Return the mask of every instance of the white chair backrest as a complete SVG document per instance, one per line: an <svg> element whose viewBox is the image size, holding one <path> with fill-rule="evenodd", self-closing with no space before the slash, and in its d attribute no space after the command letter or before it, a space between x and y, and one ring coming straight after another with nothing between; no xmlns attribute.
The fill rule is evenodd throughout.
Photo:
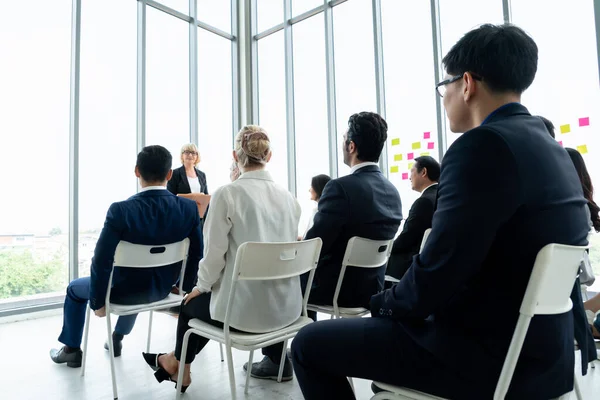
<svg viewBox="0 0 600 400"><path fill-rule="evenodd" d="M429 228L425 230L420 247L419 253L422 253L428 238L431 232L431 228Z"/></svg>
<svg viewBox="0 0 600 400"><path fill-rule="evenodd" d="M317 266L323 241L319 237L310 240L290 242L246 242L239 246L234 265L231 290L229 296L224 323L224 328L227 339L229 334L229 319L238 282L244 280L273 280L290 278L299 276L305 273L310 272L306 289L303 298L303 316L307 316L307 303L314 276L314 272Z"/></svg>
<svg viewBox="0 0 600 400"><path fill-rule="evenodd" d="M114 257L114 266L137 268L151 268L173 264L181 261L187 256L190 239L186 238L179 242L163 245L155 245L157 246L135 244L124 241L120 241L116 249Z"/></svg>
<svg viewBox="0 0 600 400"><path fill-rule="evenodd" d="M187 238L179 242L163 245L145 245L135 244L125 241L120 241L115 251L114 257L113 266L108 283L108 287L105 300L107 305L109 304L113 275L115 266L133 268L155 268L170 265L178 262L182 262L179 283L179 287L180 293L183 293L183 282L184 278L189 245L189 239Z"/></svg>
<svg viewBox="0 0 600 400"><path fill-rule="evenodd" d="M550 244L542 248L538 253L519 313L529 316L540 314L559 314L569 311L572 307L570 295L584 253L587 247Z"/></svg>
<svg viewBox="0 0 600 400"><path fill-rule="evenodd" d="M393 240L373 240L355 236L348 241L345 253L342 262L342 266L351 266L365 268L376 268L386 264L391 252L393 244Z"/></svg>
<svg viewBox="0 0 600 400"><path fill-rule="evenodd" d="M557 244L548 244L539 251L527 286L520 310L520 314L494 395L494 400L504 399L509 387L528 329L531 320L534 315L541 314L549 315L565 313L573 307L570 297L583 255L587 247L583 246L572 246Z"/></svg>

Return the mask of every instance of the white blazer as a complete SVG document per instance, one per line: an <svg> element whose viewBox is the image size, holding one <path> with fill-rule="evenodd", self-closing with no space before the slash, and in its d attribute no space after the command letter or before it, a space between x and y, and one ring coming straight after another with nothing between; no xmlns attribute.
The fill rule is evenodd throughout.
<svg viewBox="0 0 600 400"><path fill-rule="evenodd" d="M204 257L199 264L198 281L197 285L202 292L212 291L210 311L212 319L223 322L231 287L233 269L238 247L245 242L291 242L297 240L298 226L301 210L297 201L288 191L274 182L269 172L264 170L244 172L239 179L216 190L212 196L208 215L204 222ZM255 333L273 331L284 327L294 322L301 315L302 297L299 278L263 282L259 281L242 281L238 283L230 321L230 326L240 330Z"/></svg>

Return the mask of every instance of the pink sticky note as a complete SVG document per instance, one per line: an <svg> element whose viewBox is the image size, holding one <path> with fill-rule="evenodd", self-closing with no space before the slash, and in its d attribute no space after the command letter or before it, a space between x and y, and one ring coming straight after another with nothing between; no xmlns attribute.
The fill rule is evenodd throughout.
<svg viewBox="0 0 600 400"><path fill-rule="evenodd" d="M589 117L585 117L583 118L579 118L579 126L581 127L585 126L589 126Z"/></svg>
<svg viewBox="0 0 600 400"><path fill-rule="evenodd" d="M434 142L428 142L427 147L429 149L434 149Z"/></svg>
<svg viewBox="0 0 600 400"><path fill-rule="evenodd" d="M430 132L424 132L424 139L430 139Z"/></svg>
<svg viewBox="0 0 600 400"><path fill-rule="evenodd" d="M559 141L559 143L562 147L563 146L563 142L561 141Z"/></svg>
<svg viewBox="0 0 600 400"><path fill-rule="evenodd" d="M408 153L407 155L407 159L409 160L413 160L414 158L414 153Z"/></svg>
<svg viewBox="0 0 600 400"><path fill-rule="evenodd" d="M402 180L408 180L408 173L402 173Z"/></svg>

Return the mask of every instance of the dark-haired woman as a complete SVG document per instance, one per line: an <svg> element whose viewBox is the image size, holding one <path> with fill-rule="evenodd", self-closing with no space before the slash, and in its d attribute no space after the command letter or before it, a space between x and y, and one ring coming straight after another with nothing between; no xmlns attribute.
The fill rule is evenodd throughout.
<svg viewBox="0 0 600 400"><path fill-rule="evenodd" d="M331 179L328 175L320 174L321 175L314 176L311 181L311 186L309 190L311 200L317 203L313 210L308 222L308 225L304 234L304 236L298 239L302 239L310 229L313 225L314 217L317 212L318 208L317 206L323 191L326 185Z"/></svg>

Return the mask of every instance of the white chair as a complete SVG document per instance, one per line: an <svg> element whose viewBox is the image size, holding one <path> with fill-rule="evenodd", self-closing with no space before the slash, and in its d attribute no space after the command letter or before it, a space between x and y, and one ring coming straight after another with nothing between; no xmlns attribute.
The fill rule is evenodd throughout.
<svg viewBox="0 0 600 400"><path fill-rule="evenodd" d="M110 276L105 300L107 329L113 392L114 400L118 398L115 373L111 319L111 314L119 315L129 315L147 311L150 311L146 352L150 351L153 310L162 309L180 305L183 295L170 294L162 300L150 303L133 305L122 305L109 302L112 286L112 280L115 266L134 268L156 268L180 262L182 263L180 279L179 292L183 294L183 281L189 244L189 238L182 241L172 244L152 246L134 244L124 241L120 241L115 251L113 266ZM88 307L85 325L83 354L81 376L85 374L90 316L91 307Z"/></svg>
<svg viewBox="0 0 600 400"><path fill-rule="evenodd" d="M225 344L230 383L231 395L232 399L236 398L235 376L233 366L232 348L250 352L244 392L247 393L254 350L278 343L284 342L277 382L281 382L288 339L294 337L301 328L313 322L307 315L307 303L322 244L321 238L317 238L305 241L274 243L245 242L238 249L233 270L232 287L229 295L223 328L219 328L197 319L192 319L189 323L190 328L184 335L180 365L186 363L185 357L190 335L194 334ZM302 307L302 315L290 325L276 331L264 333L250 333L230 332L230 324L231 310L238 282L246 280L257 281L275 280L298 277L310 271L307 287L303 296ZM184 368L179 367L177 382L183 382L183 374ZM178 385L176 399L180 398L182 385Z"/></svg>
<svg viewBox="0 0 600 400"><path fill-rule="evenodd" d="M355 318L364 316L369 314L371 310L361 307L338 307L338 299L344 277L347 267L366 268L377 268L387 264L393 245L393 240L388 240L378 241L354 236L348 241L333 299L333 306L308 304L308 310L328 314L336 318Z"/></svg>
<svg viewBox="0 0 600 400"><path fill-rule="evenodd" d="M534 315L549 315L565 313L572 308L570 295L583 254L587 247L550 244L539 250L521 306L519 317L497 385L493 399L498 400L504 399L509 387L530 322ZM386 391L375 394L371 399L404 400L408 399L419 400L444 399L414 390L377 382L374 382L376 386ZM574 383L574 389L578 400L582 399L577 380L575 376Z"/></svg>
<svg viewBox="0 0 600 400"><path fill-rule="evenodd" d="M429 228L425 230L420 247L419 253L422 253L423 250L429 235L431 231L431 228ZM385 275L385 280L394 283L398 283L399 281L400 280L389 275Z"/></svg>

